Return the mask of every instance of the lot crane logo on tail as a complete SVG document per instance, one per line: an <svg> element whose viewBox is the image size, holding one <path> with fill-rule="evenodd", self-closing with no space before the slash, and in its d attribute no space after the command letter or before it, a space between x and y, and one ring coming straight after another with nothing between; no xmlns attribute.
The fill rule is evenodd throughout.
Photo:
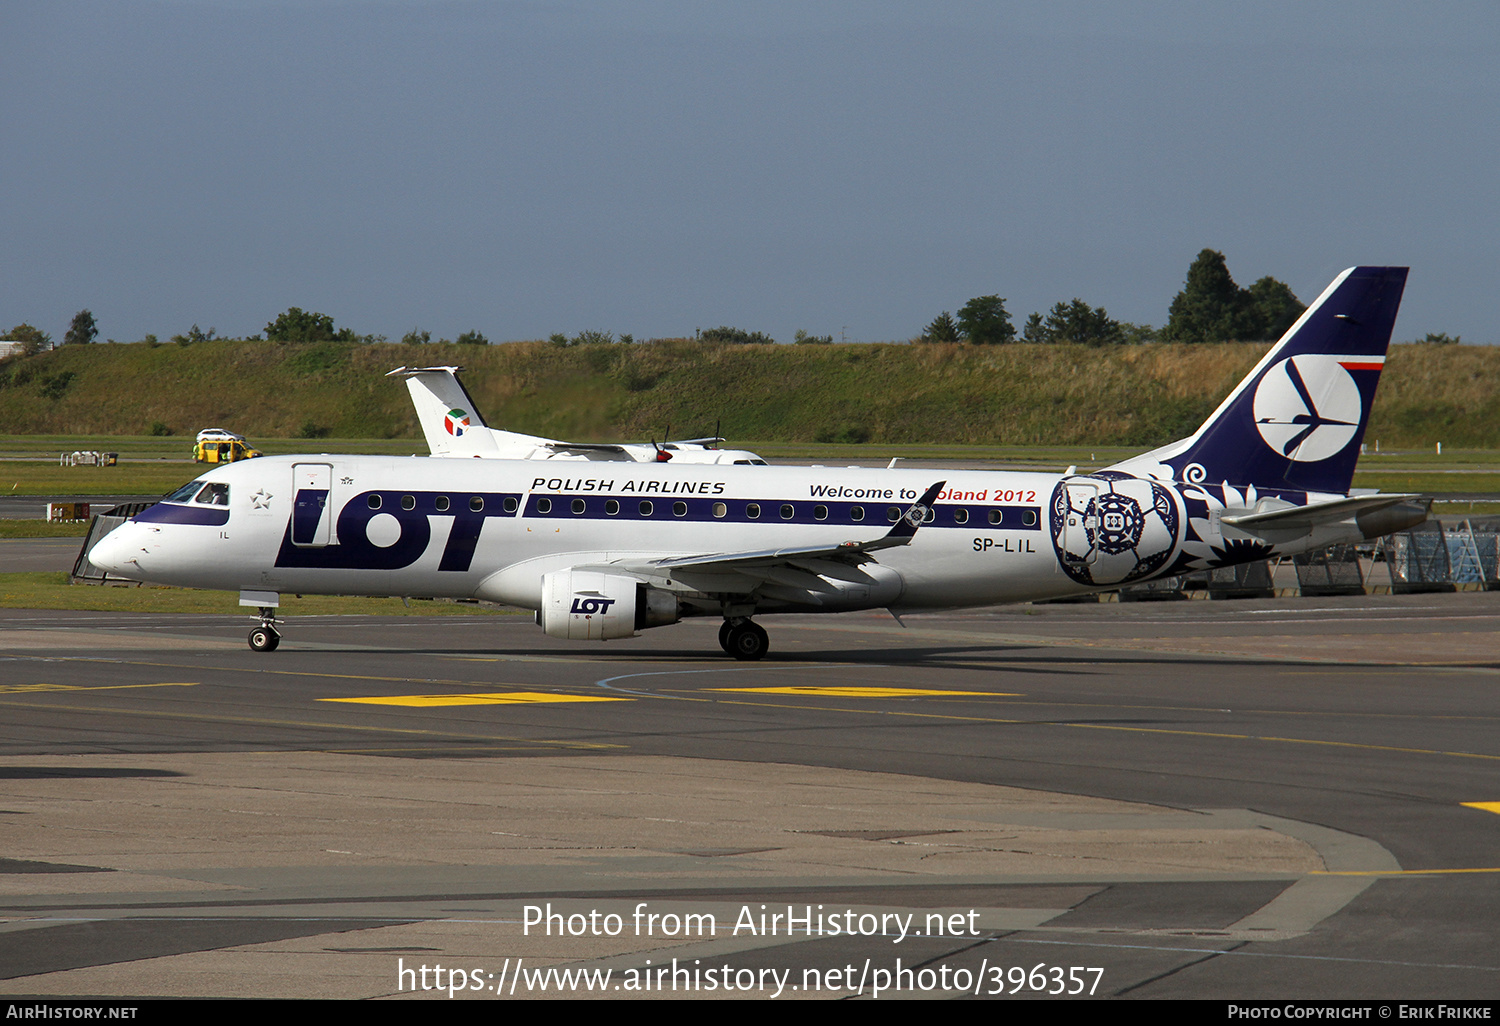
<svg viewBox="0 0 1500 1026"><path fill-rule="evenodd" d="M1363 402L1347 358L1324 354L1301 354L1281 361L1270 368L1258 384L1253 401L1253 415L1259 435L1274 451L1296 462L1314 462L1330 458L1344 449L1359 429L1363 413ZM1366 359L1356 363L1352 369L1379 371L1383 361ZM1320 391L1315 397L1309 389L1309 381Z"/></svg>

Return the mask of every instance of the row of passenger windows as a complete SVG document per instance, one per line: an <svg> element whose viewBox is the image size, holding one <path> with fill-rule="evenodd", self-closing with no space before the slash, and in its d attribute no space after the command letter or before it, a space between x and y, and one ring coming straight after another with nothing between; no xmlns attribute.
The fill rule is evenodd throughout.
<svg viewBox="0 0 1500 1026"><path fill-rule="evenodd" d="M744 518L752 520L773 516L770 510L774 509L782 520L793 520L797 515L796 505L790 503L764 508L759 503L749 502L744 505ZM884 508L886 522L894 523L900 519L906 510L895 505ZM637 506L639 517L652 517L655 513L655 502L643 499ZM848 519L854 522L864 522L868 513L863 506L848 507ZM970 518L970 510L961 507L951 509L954 524L967 524ZM571 500L570 508L573 515L584 515L588 510L587 499L577 498ZM717 501L712 504L711 511L715 519L729 516L729 503ZM619 500L609 499L604 502L604 513L609 516L620 515L622 505ZM553 500L543 497L536 500L537 514L548 515L553 511ZM829 506L818 504L811 507L814 519L820 521L828 520L830 513ZM990 525L999 525L1003 519L1003 510L993 508L985 511ZM671 505L671 513L677 517L685 517L689 509L687 502L677 501ZM1026 527L1036 524L1035 510L1024 510L1021 518ZM933 523L937 517L933 509L928 509L923 523Z"/></svg>
<svg viewBox="0 0 1500 1026"><path fill-rule="evenodd" d="M792 502L770 507L782 520L793 520L797 515L796 507ZM764 516L761 503L749 502L744 504L743 514L746 519L757 520ZM953 524L969 523L971 512L967 507L950 508ZM906 511L903 507L892 505L883 509L887 523L896 523ZM535 509L539 515L550 515L553 510L553 499L538 496ZM642 499L637 506L638 516L651 518L655 513L655 502ZM614 498L603 502L604 513L610 517L620 515L622 503ZM588 510L588 501L582 498L574 498L568 507L574 515L584 515ZM853 522L864 522L868 513L863 506L848 507L848 519ZM711 507L714 518L726 518L730 512L728 503L717 500ZM1004 518L1002 509L991 508L985 512L989 525L1000 525ZM823 522L829 518L829 506L818 504L811 507L814 519ZM685 501L674 501L671 506L672 516L685 517L690 509ZM518 499L507 495L501 502L504 513L514 513L518 508ZM1022 510L1020 521L1025 526L1034 526L1037 521L1036 510ZM435 498L434 505L437 512L447 512L450 508L450 498L440 495ZM474 496L469 499L470 511L482 512L486 503L483 496ZM416 501L413 495L403 495L400 500L402 510L415 510ZM370 494L367 499L369 509L376 510L382 508L382 495ZM936 518L935 510L929 508L923 522L932 524Z"/></svg>
<svg viewBox="0 0 1500 1026"><path fill-rule="evenodd" d="M435 496L434 507L438 513L450 511L450 500L448 496ZM518 508L518 501L513 495L503 498L502 507L505 513L514 513ZM472 496L469 500L469 509L474 512L482 512L485 507L484 496ZM370 494L367 498L367 506L373 510L381 509L383 504L382 496L378 494ZM401 509L406 510L415 510L416 500L413 495L403 495L400 501Z"/></svg>

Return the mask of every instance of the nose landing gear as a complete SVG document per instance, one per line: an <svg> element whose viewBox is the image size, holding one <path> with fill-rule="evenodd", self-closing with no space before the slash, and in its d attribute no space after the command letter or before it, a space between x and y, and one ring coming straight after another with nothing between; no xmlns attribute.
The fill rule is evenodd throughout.
<svg viewBox="0 0 1500 1026"><path fill-rule="evenodd" d="M281 638L275 626L275 607L259 607L261 625L250 632L248 638L249 647L255 652L267 652L276 650L279 645Z"/></svg>
<svg viewBox="0 0 1500 1026"><path fill-rule="evenodd" d="M734 618L725 620L719 631L719 643L726 653L741 661L753 661L761 659L768 651L769 641L767 633L760 626L745 618Z"/></svg>

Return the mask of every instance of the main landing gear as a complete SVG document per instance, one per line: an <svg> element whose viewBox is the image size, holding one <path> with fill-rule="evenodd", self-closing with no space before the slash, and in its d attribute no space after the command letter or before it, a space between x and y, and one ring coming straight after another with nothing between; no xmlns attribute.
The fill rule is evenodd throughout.
<svg viewBox="0 0 1500 1026"><path fill-rule="evenodd" d="M279 645L281 638L275 626L275 617L276 609L272 607L259 607L259 613L261 622L259 626L251 631L248 637L249 648L258 652L265 652L274 651Z"/></svg>
<svg viewBox="0 0 1500 1026"><path fill-rule="evenodd" d="M768 651L769 641L767 633L760 626L745 618L725 619L719 631L719 643L726 653L741 661L752 661L761 659Z"/></svg>

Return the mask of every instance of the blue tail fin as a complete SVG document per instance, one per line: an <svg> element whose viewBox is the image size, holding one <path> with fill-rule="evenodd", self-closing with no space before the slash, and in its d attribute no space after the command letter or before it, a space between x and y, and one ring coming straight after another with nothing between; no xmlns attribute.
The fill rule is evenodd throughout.
<svg viewBox="0 0 1500 1026"><path fill-rule="evenodd" d="M1122 463L1115 469L1181 481L1343 494L1348 492L1409 269L1402 267L1354 267L1340 274L1193 436Z"/></svg>

